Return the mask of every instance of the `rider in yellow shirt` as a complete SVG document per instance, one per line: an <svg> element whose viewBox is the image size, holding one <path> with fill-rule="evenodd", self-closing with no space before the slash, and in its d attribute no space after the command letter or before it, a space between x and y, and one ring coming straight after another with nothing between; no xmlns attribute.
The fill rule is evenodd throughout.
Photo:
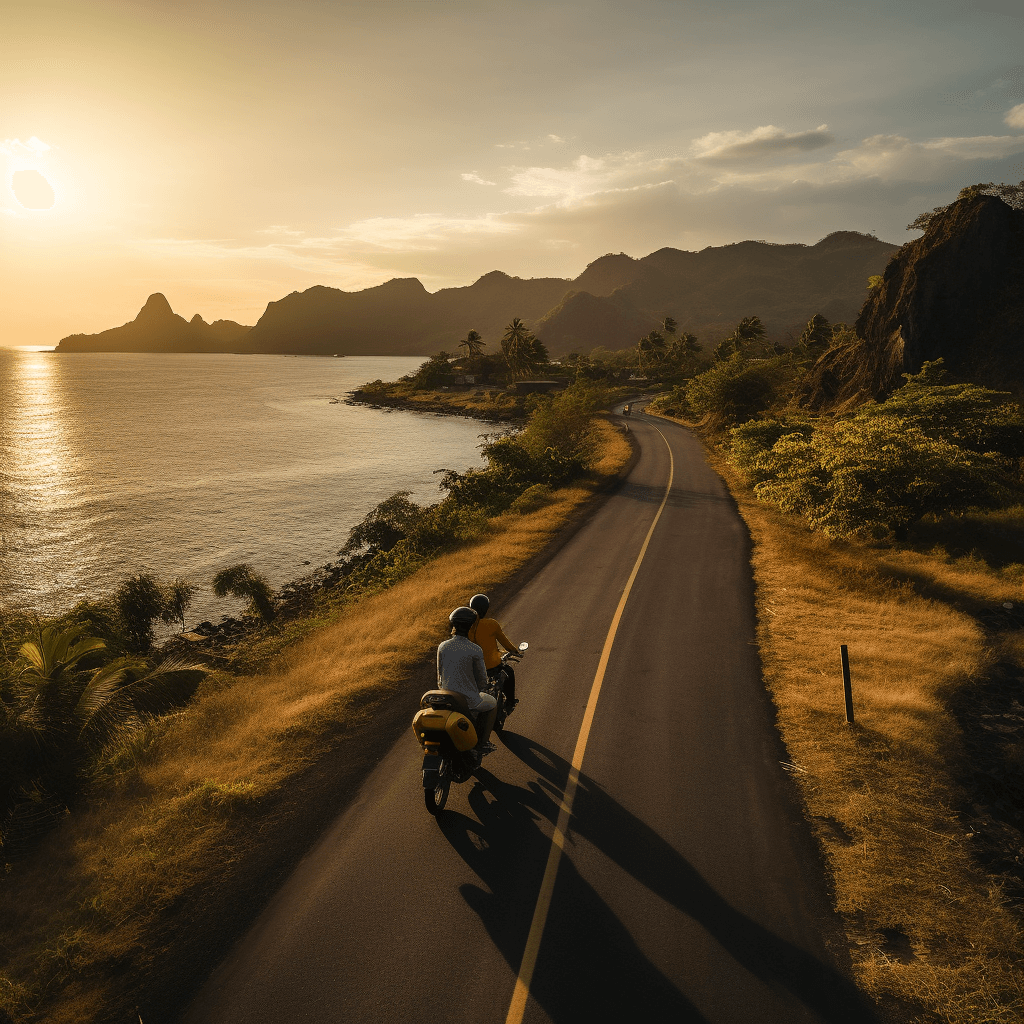
<svg viewBox="0 0 1024 1024"><path fill-rule="evenodd" d="M513 652L518 649L505 635L499 622L495 619L486 617L489 606L489 600L485 595L479 594L472 598L469 605L478 615L477 621L470 629L468 638L482 649L488 677L494 679L502 669L501 655L498 647L499 643L505 651ZM510 712L518 702L515 697L515 679L511 664L506 664L504 668L506 679L503 689L506 709Z"/></svg>

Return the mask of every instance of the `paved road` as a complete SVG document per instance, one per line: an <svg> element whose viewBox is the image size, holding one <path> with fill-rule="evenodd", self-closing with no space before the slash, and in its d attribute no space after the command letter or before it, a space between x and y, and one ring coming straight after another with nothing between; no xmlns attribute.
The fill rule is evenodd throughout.
<svg viewBox="0 0 1024 1024"><path fill-rule="evenodd" d="M622 615L593 720L523 1018L529 1024L632 1020L743 1024L866 1021L853 990L828 957L824 936L833 928L813 847L796 812L758 670L746 533L724 488L685 429L635 414L628 422L642 453L628 480L510 604L494 611L514 641L532 645L518 672L520 705L477 781L453 788L447 810L436 821L425 812L419 782L419 750L411 731L387 753L352 804L307 857L193 1003L187 1023L443 1021L503 1024L509 1011L586 706L615 609L665 495L672 462L674 479Z"/></svg>

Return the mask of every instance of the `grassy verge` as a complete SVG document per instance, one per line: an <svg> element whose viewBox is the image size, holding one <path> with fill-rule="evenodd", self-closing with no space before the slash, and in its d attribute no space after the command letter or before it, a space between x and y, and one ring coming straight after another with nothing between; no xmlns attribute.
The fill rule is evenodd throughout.
<svg viewBox="0 0 1024 1024"><path fill-rule="evenodd" d="M1024 851L1020 829L1024 803L1024 621L1019 604L1024 573L1024 514L1019 510L923 524L910 543L832 541L809 531L804 522L756 501L734 468L713 451L710 460L727 481L752 536L759 644L765 679L778 709L778 722L808 815L831 870L837 908L844 920L857 979L893 1021L1007 1024L1024 1020ZM857 724L846 725L838 646L849 644Z"/></svg>
<svg viewBox="0 0 1024 1024"><path fill-rule="evenodd" d="M431 680L433 648L446 633L446 614L476 591L494 591L529 572L553 540L583 514L589 499L618 474L631 455L628 441L607 422L600 423L600 457L588 482L554 491L541 507L522 515L511 511L491 520L487 537L440 557L389 590L364 597L278 654L266 668L252 675L211 674L188 709L157 722L107 761L107 784L88 809L66 820L31 860L5 879L0 896L4 969L0 973L0 1020L70 1022L169 1021L322 828L340 811L381 751L407 727L414 701Z"/></svg>

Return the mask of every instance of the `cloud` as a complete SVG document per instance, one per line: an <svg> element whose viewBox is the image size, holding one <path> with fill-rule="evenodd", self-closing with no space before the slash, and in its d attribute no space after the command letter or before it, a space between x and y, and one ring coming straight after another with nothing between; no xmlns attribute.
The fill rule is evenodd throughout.
<svg viewBox="0 0 1024 1024"><path fill-rule="evenodd" d="M741 162L784 154L808 151L826 146L835 141L827 126L823 124L812 130L791 133L772 125L758 127L748 132L734 131L712 132L694 141L690 149L696 159L708 162Z"/></svg>
<svg viewBox="0 0 1024 1024"><path fill-rule="evenodd" d="M434 212L408 216L367 218L309 235L290 225L274 225L241 240L152 241L148 248L226 264L233 259L271 273L275 265L295 278L352 289L370 286L394 276L418 276L428 288L466 284L491 268L525 276L575 276L597 253L624 250L640 256L666 245L693 250L750 237L812 242L831 229L877 230L890 239L901 240L904 225L922 210L950 200L970 176L983 181L994 175L993 162L1024 151L1024 135L931 138L915 141L900 135L874 135L837 152L821 152L827 127L791 133L769 126L756 132L713 132L674 153L622 152L593 156L583 154L563 163L507 168L511 181L502 194L507 201L478 216ZM490 184L474 172L461 175L472 184Z"/></svg>
<svg viewBox="0 0 1024 1024"><path fill-rule="evenodd" d="M554 134L548 134L547 139L555 143L561 144L566 142L566 140Z"/></svg>
<svg viewBox="0 0 1024 1024"><path fill-rule="evenodd" d="M581 155L568 166L558 167L533 166L525 168L513 168L512 185L505 190L509 195L555 199L561 201L571 201L599 192L655 184L683 168L687 161L682 157L657 157L641 152L625 152L597 158Z"/></svg>
<svg viewBox="0 0 1024 1024"><path fill-rule="evenodd" d="M1004 116L1004 122L1011 127L1020 128L1024 128L1024 102L1010 109Z"/></svg>
<svg viewBox="0 0 1024 1024"><path fill-rule="evenodd" d="M37 159L53 148L33 135L27 142L22 142L18 139L6 139L0 146L0 151L9 156L25 159Z"/></svg>
<svg viewBox="0 0 1024 1024"><path fill-rule="evenodd" d="M475 173L462 173L461 178L466 181L482 185L494 186L498 183L486 180Z"/></svg>

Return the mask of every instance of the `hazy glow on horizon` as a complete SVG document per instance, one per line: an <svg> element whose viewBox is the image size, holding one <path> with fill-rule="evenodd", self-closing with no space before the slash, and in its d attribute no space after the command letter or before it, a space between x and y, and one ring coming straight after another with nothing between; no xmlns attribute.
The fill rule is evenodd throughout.
<svg viewBox="0 0 1024 1024"><path fill-rule="evenodd" d="M0 345L52 345L67 333L99 331L133 318L151 291L164 291L177 313L254 323L269 301L318 283L352 289L415 275L430 289L469 283L494 268L522 276L573 276L608 250L641 256L664 246L693 249L749 238L812 242L837 228L869 231L902 243L907 222L975 181L1024 179L1024 69L1019 64L1024 21L1010 0L904 2L807 0L649 0L640 3L542 0L414 2L150 2L43 3L5 6L5 59L0 66L0 273ZM23 207L12 188L18 171L36 172L54 190L51 208ZM48 194L33 173L17 180L37 185L40 205Z"/></svg>

